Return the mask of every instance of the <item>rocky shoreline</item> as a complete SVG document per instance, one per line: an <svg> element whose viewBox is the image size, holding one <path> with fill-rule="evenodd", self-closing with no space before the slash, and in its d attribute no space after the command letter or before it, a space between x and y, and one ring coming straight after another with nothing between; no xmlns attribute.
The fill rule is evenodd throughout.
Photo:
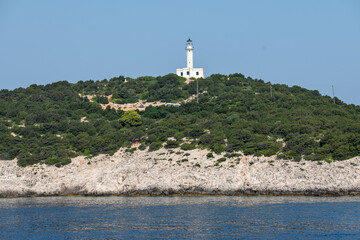
<svg viewBox="0 0 360 240"><path fill-rule="evenodd" d="M222 155L215 155L213 159L207 157L208 151L197 149L189 151L183 151L179 149L163 149L153 152L141 151L137 150L131 153L121 149L112 156L102 155L89 159L82 156L72 159L72 163L61 168L39 164L23 168L16 165L16 160L6 161L0 161L0 197L64 196L72 195L91 196L108 196L117 195L126 196L149 195L271 195L296 195L327 196L360 195L360 156L347 160L328 163L324 161L320 162L304 161L297 162L285 160L278 160L274 157L241 156L240 153L226 158Z"/></svg>

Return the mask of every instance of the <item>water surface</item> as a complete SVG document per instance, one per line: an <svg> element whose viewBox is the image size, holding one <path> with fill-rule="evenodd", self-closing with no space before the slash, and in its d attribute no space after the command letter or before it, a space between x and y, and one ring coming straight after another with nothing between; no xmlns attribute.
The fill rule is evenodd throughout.
<svg viewBox="0 0 360 240"><path fill-rule="evenodd" d="M360 239L360 197L289 197L199 196L193 197L61 197L15 198L0 199L0 239L225 239L253 238L292 239L312 239L316 238L337 239Z"/></svg>

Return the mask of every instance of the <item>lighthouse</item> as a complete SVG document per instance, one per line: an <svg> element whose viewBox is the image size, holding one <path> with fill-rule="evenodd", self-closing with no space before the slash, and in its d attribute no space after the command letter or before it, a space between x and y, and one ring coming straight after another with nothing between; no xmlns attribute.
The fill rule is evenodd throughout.
<svg viewBox="0 0 360 240"><path fill-rule="evenodd" d="M193 44L191 39L189 38L186 43L186 47L185 47L187 58L187 66L186 68L176 69L176 73L177 75L188 79L188 80L191 78L204 78L204 72L203 68L194 68L193 65L193 53L194 49Z"/></svg>
<svg viewBox="0 0 360 240"><path fill-rule="evenodd" d="M185 49L187 53L187 68L191 68L192 70L193 66L193 45L191 39L189 38L186 45L186 49Z"/></svg>

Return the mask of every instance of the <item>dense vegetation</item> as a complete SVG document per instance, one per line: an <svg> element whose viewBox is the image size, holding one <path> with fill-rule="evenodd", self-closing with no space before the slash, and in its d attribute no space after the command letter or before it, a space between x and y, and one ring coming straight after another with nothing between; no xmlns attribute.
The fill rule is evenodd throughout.
<svg viewBox="0 0 360 240"><path fill-rule="evenodd" d="M270 83L245 77L241 74L233 74L228 76L217 74L198 81L200 94L199 101L184 103L179 107L147 107L145 111L138 111L123 112L108 108L103 111L99 103L108 104L107 96L111 96L110 101L118 103L131 103L139 100L171 102L179 102L196 93L196 80L186 85L184 79L172 74L159 77L141 77L134 79L119 77L108 80L96 81L81 81L75 84L71 84L65 81L53 83L45 86L33 85L25 89L19 88L12 91L4 90L0 91L0 159L6 160L18 157L18 165L25 166L40 162L61 166L69 163L71 157L82 155L93 156L101 153L112 154L122 146L130 149L132 142L141 142L139 149L152 151L164 146L168 148L180 147L184 150L190 150L197 147L210 149L216 153L242 151L246 154L265 155L278 155L279 158L300 160L302 157L309 160L340 160L360 155L360 107L346 104L337 99L335 105L330 97L320 95L318 91L310 91L297 86L290 87L278 84L272 85L272 96L270 92ZM96 95L95 102L90 102L81 94Z"/></svg>

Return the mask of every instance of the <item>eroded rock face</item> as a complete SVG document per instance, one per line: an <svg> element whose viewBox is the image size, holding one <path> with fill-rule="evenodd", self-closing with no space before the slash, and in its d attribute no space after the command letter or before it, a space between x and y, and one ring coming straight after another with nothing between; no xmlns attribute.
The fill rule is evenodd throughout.
<svg viewBox="0 0 360 240"><path fill-rule="evenodd" d="M307 161L295 162L283 160L277 160L273 157L255 157L251 156L231 158L214 166L221 155L209 159L205 156L209 151L196 149L190 151L170 150L162 149L154 152L136 151L131 154L121 149L112 156L103 155L90 159L79 157L72 159L72 163L60 168L44 165L36 165L24 168L17 166L16 161L0 161L0 196L32 196L80 194L89 195L118 195L151 194L155 195L182 194L188 193L199 194L304 194L317 195L330 194L334 195L349 194L360 194L360 156L349 160L334 162L329 164L325 162L321 165L316 162Z"/></svg>

